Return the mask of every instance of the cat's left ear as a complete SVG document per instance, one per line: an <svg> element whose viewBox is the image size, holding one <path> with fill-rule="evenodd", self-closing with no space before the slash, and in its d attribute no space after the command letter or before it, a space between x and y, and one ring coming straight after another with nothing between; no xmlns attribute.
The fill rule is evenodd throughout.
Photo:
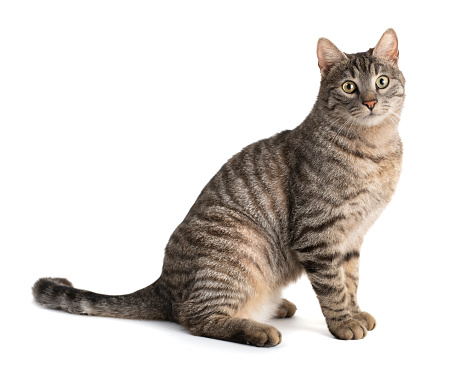
<svg viewBox="0 0 466 370"><path fill-rule="evenodd" d="M391 28L384 33L379 41L373 51L373 57L379 57L384 58L392 61L396 63L398 62L399 55L398 46L398 41L397 36L394 30Z"/></svg>

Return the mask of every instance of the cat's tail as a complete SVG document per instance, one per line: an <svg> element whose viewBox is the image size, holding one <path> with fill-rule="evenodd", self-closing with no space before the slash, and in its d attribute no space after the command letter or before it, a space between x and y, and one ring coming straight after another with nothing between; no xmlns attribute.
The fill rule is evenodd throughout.
<svg viewBox="0 0 466 370"><path fill-rule="evenodd" d="M72 284L67 279L61 278L41 278L36 282L32 288L32 292L35 299L38 303L48 308L62 310L70 313L88 315L131 319L160 320L170 320L172 315L171 310L171 305L161 290L159 280L147 287L131 294L123 295L107 295L99 294L84 290L74 288Z"/></svg>

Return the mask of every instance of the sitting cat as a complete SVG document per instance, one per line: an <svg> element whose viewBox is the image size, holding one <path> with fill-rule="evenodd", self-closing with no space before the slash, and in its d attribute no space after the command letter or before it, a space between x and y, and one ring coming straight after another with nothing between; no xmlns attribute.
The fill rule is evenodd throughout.
<svg viewBox="0 0 466 370"><path fill-rule="evenodd" d="M328 39L320 38L316 49L322 80L317 100L311 112L301 125L250 145L231 158L208 183L183 221L168 240L161 277L151 285L132 294L117 296L108 296L74 288L68 280L60 278L41 278L33 286L34 298L42 305L72 313L123 318L176 321L195 335L260 346L275 346L281 342L281 334L275 327L259 322L270 317L291 317L296 311L295 305L280 297L281 289L306 273L318 298L330 332L339 339L361 339L376 326L375 318L359 308L356 296L358 284L359 254L364 235L391 199L400 175L402 152L402 145L398 132L398 124L404 99L404 78L398 67L398 42L394 30L388 29L374 48L362 53L344 54Z"/></svg>

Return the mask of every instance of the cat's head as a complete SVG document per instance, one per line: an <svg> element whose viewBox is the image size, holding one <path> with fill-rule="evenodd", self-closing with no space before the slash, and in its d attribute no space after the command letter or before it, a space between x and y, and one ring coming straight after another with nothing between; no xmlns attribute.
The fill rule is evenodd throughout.
<svg viewBox="0 0 466 370"><path fill-rule="evenodd" d="M375 47L363 53L349 54L341 52L332 42L324 38L319 39L317 47L317 55L322 77L319 99L321 105L330 112L332 116L340 118L341 122L355 122L363 126L373 126L388 120L397 123L404 99L404 88L405 80L397 65L399 56L397 35L393 29L388 29L383 35Z"/></svg>

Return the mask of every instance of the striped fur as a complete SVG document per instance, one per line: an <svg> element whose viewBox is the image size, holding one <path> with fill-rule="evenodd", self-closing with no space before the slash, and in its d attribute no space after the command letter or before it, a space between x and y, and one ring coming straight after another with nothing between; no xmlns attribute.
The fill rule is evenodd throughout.
<svg viewBox="0 0 466 370"><path fill-rule="evenodd" d="M364 235L388 203L395 190L401 167L402 147L397 128L404 97L404 78L397 66L398 54L396 34L388 29L375 48L365 53L343 54L329 40L319 39L318 55L322 76L321 86L316 104L307 118L297 128L251 144L229 160L205 187L186 217L173 233L166 247L162 275L153 285L132 294L121 296L106 296L74 288L66 279L41 278L33 287L34 298L44 306L73 313L126 318L169 320L180 323L196 335L261 346L275 346L282 340L278 329L260 322L271 316L291 317L297 308L290 302L281 298L280 293L284 287L306 273L318 298L330 331L339 339L360 339L375 327L375 318L358 308L357 295L360 250ZM374 81L380 75L389 76L390 84L383 91L376 88ZM358 87L356 94L346 94L341 87L345 80L354 81ZM363 104L365 99L378 100L372 112Z"/></svg>

